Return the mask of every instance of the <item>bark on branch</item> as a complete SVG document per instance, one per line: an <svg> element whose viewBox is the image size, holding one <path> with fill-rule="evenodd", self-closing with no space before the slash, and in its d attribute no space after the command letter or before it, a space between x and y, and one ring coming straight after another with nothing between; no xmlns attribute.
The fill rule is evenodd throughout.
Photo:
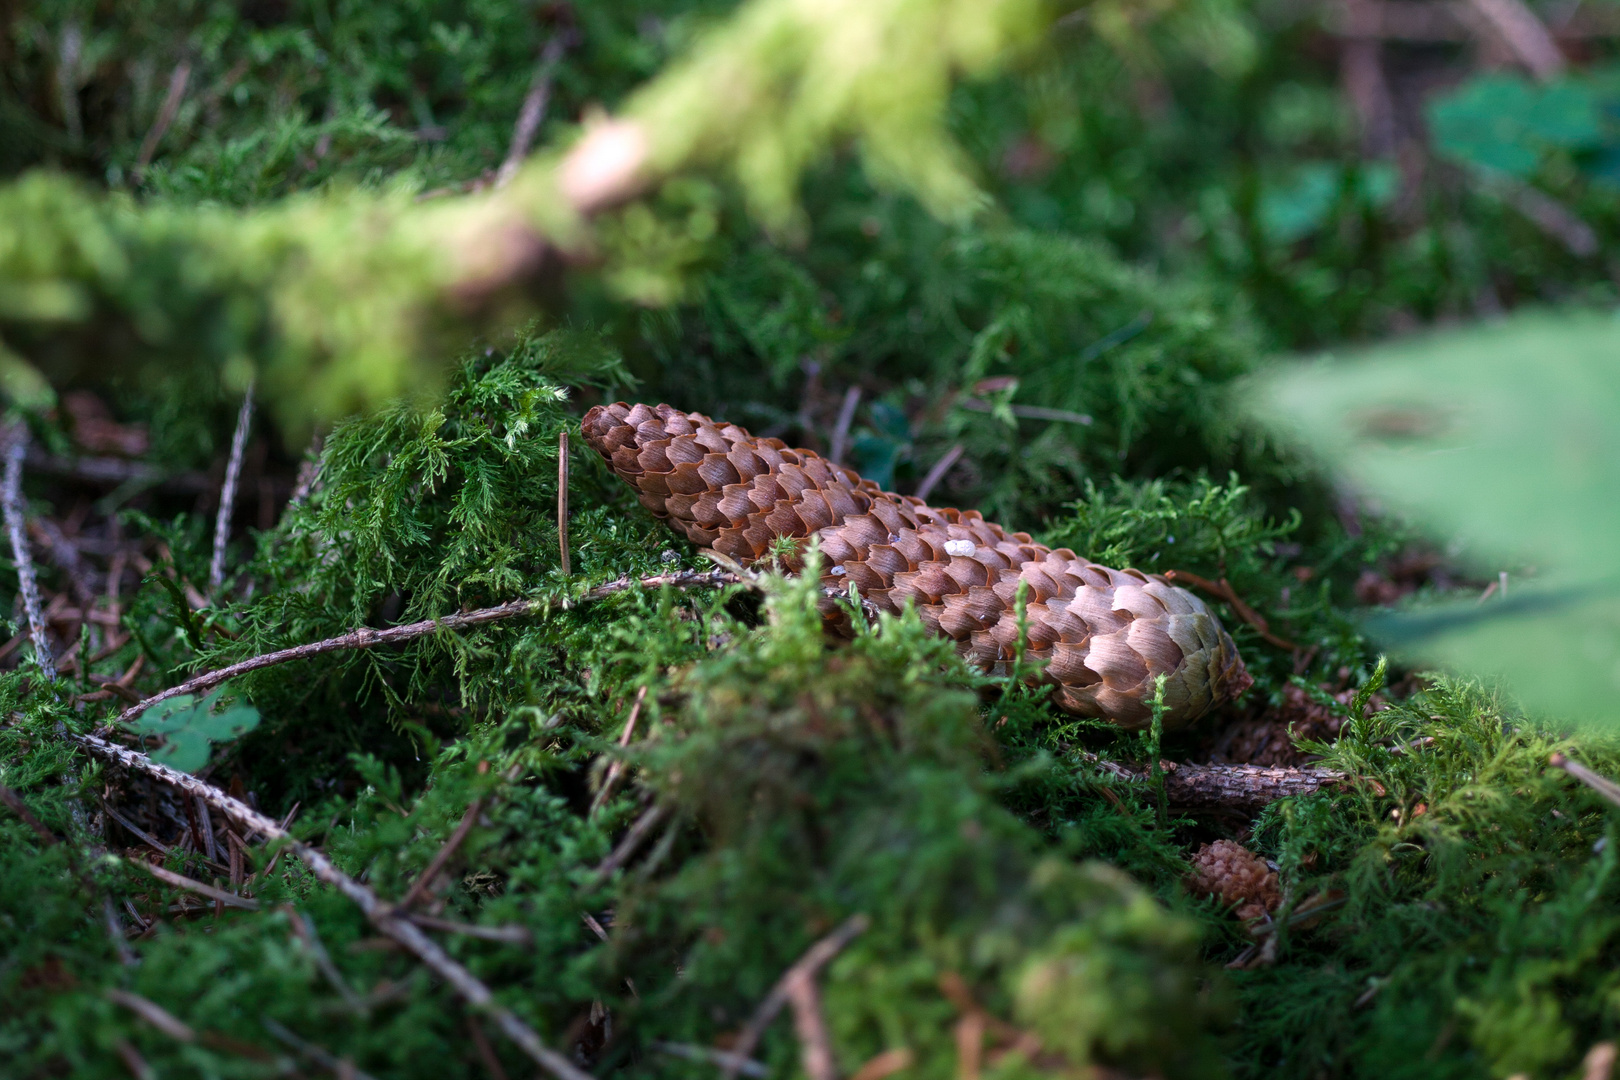
<svg viewBox="0 0 1620 1080"><path fill-rule="evenodd" d="M91 735L66 734L67 739L99 758L145 774L199 798L242 827L244 837L284 842L310 869L319 880L335 888L356 904L381 933L399 943L456 991L473 1008L485 1012L524 1053L557 1080L592 1080L591 1076L576 1066L565 1056L545 1046L536 1033L519 1018L495 1002L492 991L411 922L395 914L395 909L371 890L333 865L321 851L294 838L278 823L212 785L152 760L147 755Z"/></svg>

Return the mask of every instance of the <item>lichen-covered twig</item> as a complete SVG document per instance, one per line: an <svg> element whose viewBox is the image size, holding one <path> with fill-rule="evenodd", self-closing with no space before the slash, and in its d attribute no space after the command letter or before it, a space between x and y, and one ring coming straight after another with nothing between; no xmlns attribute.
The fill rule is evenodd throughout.
<svg viewBox="0 0 1620 1080"><path fill-rule="evenodd" d="M1171 804L1189 808L1226 807L1253 812L1278 799L1308 794L1344 784L1350 779L1346 773L1326 768L1293 768L1246 765L1195 764L1160 762L1167 798ZM1088 753L1079 756L1098 770L1124 781L1145 783L1151 780L1149 771L1138 772Z"/></svg>
<svg viewBox="0 0 1620 1080"><path fill-rule="evenodd" d="M6 433L4 482L0 496L25 610L39 666L46 679L54 682L57 675L47 635L34 567L26 535L21 486L28 439L27 428L19 423Z"/></svg>
<svg viewBox="0 0 1620 1080"><path fill-rule="evenodd" d="M224 579L227 543L253 409L254 385L250 382L241 404L221 492L216 519L212 557L209 576L210 593L215 595L221 587Z"/></svg>
<svg viewBox="0 0 1620 1080"><path fill-rule="evenodd" d="M590 1076L559 1053L546 1046L529 1026L495 1001L491 990L409 921L394 914L394 907L381 900L374 892L333 865L321 851L294 838L270 818L210 784L152 760L148 755L91 735L68 733L65 737L97 757L146 774L191 795L198 796L242 827L244 837L260 836L264 841L282 841L321 881L337 889L354 902L381 933L399 943L448 984L472 1007L485 1012L528 1057L558 1080L591 1080Z"/></svg>

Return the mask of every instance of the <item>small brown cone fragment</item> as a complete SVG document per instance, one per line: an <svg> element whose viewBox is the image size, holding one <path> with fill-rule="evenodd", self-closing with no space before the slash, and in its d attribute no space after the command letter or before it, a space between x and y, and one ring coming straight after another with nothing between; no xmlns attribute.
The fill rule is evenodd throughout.
<svg viewBox="0 0 1620 1080"><path fill-rule="evenodd" d="M1026 582L1027 658L1042 662L1039 679L1053 685L1056 704L1074 714L1104 718L1131 730L1149 726L1157 676L1164 675L1165 728L1183 728L1253 684L1231 639L1202 600L1158 576L1097 566L1064 549L1053 550L984 520L978 512L933 508L913 497L896 495L811 452L670 406L618 403L589 410L582 423L584 437L619 476L634 486L643 505L694 542L746 565L767 557L777 538L820 539L824 585L845 591L850 583L875 607L898 614L907 604L979 668L1005 674L1012 668L1019 635L1016 598L1020 581ZM827 610L834 629L848 633L848 624L830 603Z"/></svg>
<svg viewBox="0 0 1620 1080"><path fill-rule="evenodd" d="M1194 875L1189 885L1196 894L1217 896L1242 921L1260 918L1273 912L1280 906L1282 898L1277 875L1263 860L1238 843L1225 839L1202 845L1193 858Z"/></svg>

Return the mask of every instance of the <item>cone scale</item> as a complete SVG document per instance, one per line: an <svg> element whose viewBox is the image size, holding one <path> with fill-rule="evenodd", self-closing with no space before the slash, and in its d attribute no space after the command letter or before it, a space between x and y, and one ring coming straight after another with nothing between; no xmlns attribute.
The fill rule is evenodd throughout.
<svg viewBox="0 0 1620 1080"><path fill-rule="evenodd" d="M1229 635L1202 599L1154 574L1107 568L984 520L978 512L935 508L914 497L897 495L814 453L667 405L615 404L590 409L582 421L584 437L616 474L634 487L643 505L693 542L746 565L767 557L778 538L818 539L823 558L822 585L845 591L853 583L873 606L897 614L910 604L929 628L952 641L967 660L984 670L1006 674L1013 665L1019 634L1016 600L1020 581L1025 582L1026 658L1041 661L1036 680L1053 685L1053 702L1070 713L1105 719L1130 730L1149 726L1157 677L1165 675L1165 728L1184 728L1253 684ZM848 632L848 622L831 611L833 629Z"/></svg>

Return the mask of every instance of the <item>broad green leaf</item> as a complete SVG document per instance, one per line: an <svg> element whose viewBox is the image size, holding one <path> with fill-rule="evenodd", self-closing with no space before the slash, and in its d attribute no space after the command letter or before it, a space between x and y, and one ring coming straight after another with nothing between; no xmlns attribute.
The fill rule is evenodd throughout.
<svg viewBox="0 0 1620 1080"><path fill-rule="evenodd" d="M1412 338L1346 361L1325 360L1274 374L1256 389L1263 421L1309 446L1380 505L1428 526L1440 540L1461 542L1465 551L1491 569L1510 563L1535 566L1535 580L1515 586L1510 599L1415 610L1372 619L1368 630L1404 658L1503 676L1527 705L1569 719L1620 718L1620 572L1615 556L1620 529L1620 322L1613 314L1540 312L1481 326Z"/></svg>
<svg viewBox="0 0 1620 1080"><path fill-rule="evenodd" d="M1444 537L1462 539L1478 556L1495 561L1527 561L1550 570L1606 576L1615 570L1616 539L1620 532L1620 323L1609 313L1547 313L1403 340L1342 363L1328 359L1278 374L1262 385L1257 396L1266 421L1316 450L1384 506L1432 525Z"/></svg>
<svg viewBox="0 0 1620 1080"><path fill-rule="evenodd" d="M208 762L213 744L236 738L256 727L260 719L256 709L244 704L234 705L217 714L213 710L226 689L222 686L200 703L191 695L180 695L159 703L132 721L129 725L142 734L162 737L164 743L150 755L155 759L183 772L195 772Z"/></svg>
<svg viewBox="0 0 1620 1080"><path fill-rule="evenodd" d="M1604 582L1543 583L1515 587L1507 600L1470 600L1381 615L1368 620L1367 630L1398 657L1501 677L1527 705L1564 723L1620 719L1620 577Z"/></svg>
<svg viewBox="0 0 1620 1080"><path fill-rule="evenodd" d="M1526 179L1534 173L1548 150L1586 150L1603 145L1605 134L1596 95L1586 83L1569 80L1538 86L1516 75L1488 75L1471 80L1453 94L1436 99L1427 112L1436 144L1442 153L1465 162Z"/></svg>

